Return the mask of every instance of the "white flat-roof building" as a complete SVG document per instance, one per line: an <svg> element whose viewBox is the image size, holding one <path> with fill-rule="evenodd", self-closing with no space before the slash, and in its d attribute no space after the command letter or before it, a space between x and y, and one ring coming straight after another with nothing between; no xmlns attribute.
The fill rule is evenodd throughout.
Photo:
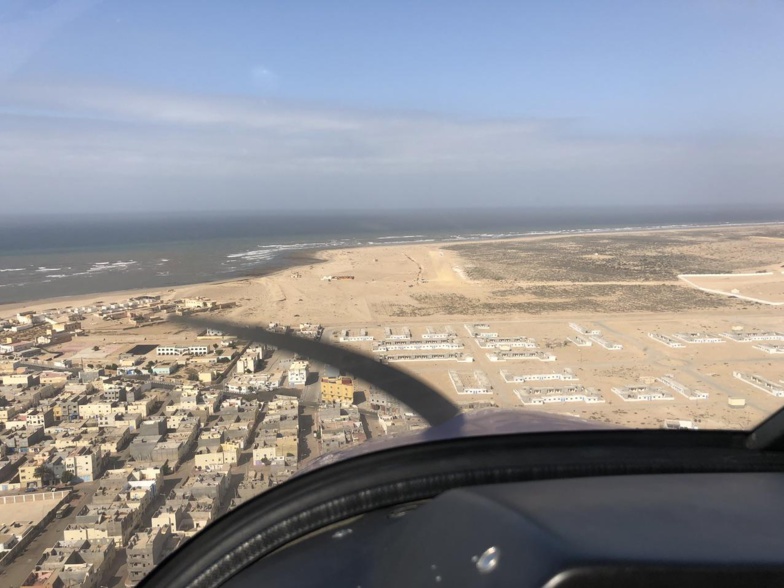
<svg viewBox="0 0 784 588"><path fill-rule="evenodd" d="M763 344L755 345L754 348L761 350L769 354L784 354L784 345L771 344Z"/></svg>
<svg viewBox="0 0 784 588"><path fill-rule="evenodd" d="M679 393L690 400L694 400L707 399L709 395L705 392L691 389L676 380L670 375L657 378L657 380Z"/></svg>
<svg viewBox="0 0 784 588"><path fill-rule="evenodd" d="M361 329L357 332L353 333L347 329L340 332L339 342L360 342L373 341L374 337L368 334L367 329Z"/></svg>
<svg viewBox="0 0 784 588"><path fill-rule="evenodd" d="M412 336L411 331L408 327L403 327L399 333L395 333L392 328L388 327L385 330L385 339L391 341L410 340Z"/></svg>
<svg viewBox="0 0 784 588"><path fill-rule="evenodd" d="M663 429L676 430L692 430L697 429L692 420L666 419L663 424Z"/></svg>
<svg viewBox="0 0 784 588"><path fill-rule="evenodd" d="M454 333L438 332L427 332L422 335L422 340L442 340L449 339L454 337Z"/></svg>
<svg viewBox="0 0 784 588"><path fill-rule="evenodd" d="M486 330L490 328L490 325L487 323L475 323L473 324L464 324L464 327L468 332L471 336L477 336L475 330Z"/></svg>
<svg viewBox="0 0 784 588"><path fill-rule="evenodd" d="M697 333L676 333L672 336L689 344L701 344L724 343L725 339L721 338L720 336L707 333L695 332Z"/></svg>
<svg viewBox="0 0 784 588"><path fill-rule="evenodd" d="M624 348L621 344L609 341L599 336L594 335L590 337L590 339L604 348L608 350L621 350Z"/></svg>
<svg viewBox="0 0 784 588"><path fill-rule="evenodd" d="M478 370L474 371L473 378L477 384L466 386L458 373L453 370L449 370L448 374L457 394L460 395L477 395L492 394L492 387L485 373Z"/></svg>
<svg viewBox="0 0 784 588"><path fill-rule="evenodd" d="M393 355L389 356L385 355L379 357L380 361L390 362L424 361L447 361L470 362L474 361L473 357L460 352L439 354L435 353L416 353Z"/></svg>
<svg viewBox="0 0 784 588"><path fill-rule="evenodd" d="M288 380L290 385L295 386L304 386L307 381L309 365L307 361L296 361L291 363L288 372Z"/></svg>
<svg viewBox="0 0 784 588"><path fill-rule="evenodd" d="M484 337L477 337L476 342L479 347L483 349L490 349L503 347L514 348L522 348L535 349L536 347L536 340L525 337L498 337L494 338Z"/></svg>
<svg viewBox="0 0 784 588"><path fill-rule="evenodd" d="M0 354L11 354L30 349L34 346L34 341L20 341L13 343L4 343L0 344Z"/></svg>
<svg viewBox="0 0 784 588"><path fill-rule="evenodd" d="M478 339L495 339L495 338L499 337L499 333L495 332L485 332L483 333L473 333L473 336Z"/></svg>
<svg viewBox="0 0 784 588"><path fill-rule="evenodd" d="M189 346L158 346L156 349L156 354L162 356L175 356L188 355L203 356L208 354L209 350L208 345L191 345Z"/></svg>
<svg viewBox="0 0 784 588"><path fill-rule="evenodd" d="M633 386L613 387L612 392L619 396L622 400L630 402L647 401L674 400L674 397L663 389L658 387L643 385L631 385Z"/></svg>
<svg viewBox="0 0 784 588"><path fill-rule="evenodd" d="M515 389L514 393L523 405L540 405L554 403L579 402L592 403L601 403L605 402L604 398L597 392L593 389L582 386L568 386L564 387L542 387L540 388L528 387L521 389Z"/></svg>
<svg viewBox="0 0 784 588"><path fill-rule="evenodd" d="M504 351L502 350L495 353L491 353L487 354L488 359L495 362L511 360L536 360L548 362L556 360L556 356L543 351Z"/></svg>
<svg viewBox="0 0 784 588"><path fill-rule="evenodd" d="M568 324L570 327L581 335L590 336L597 336L601 335L601 331L597 329L587 329L576 323L573 322Z"/></svg>
<svg viewBox="0 0 784 588"><path fill-rule="evenodd" d="M784 341L784 333L776 332L733 332L731 333L721 333L721 336L736 342L749 342L772 341Z"/></svg>
<svg viewBox="0 0 784 588"><path fill-rule="evenodd" d="M425 332L422 336L422 340L438 340L453 339L457 336L452 327L448 326L442 330L438 330L431 327L427 327Z"/></svg>
<svg viewBox="0 0 784 588"><path fill-rule="evenodd" d="M505 370L501 370L500 374L506 383L523 383L531 381L576 381L578 379L570 369L566 368L563 372L559 372L532 374L520 374L514 375Z"/></svg>
<svg viewBox="0 0 784 588"><path fill-rule="evenodd" d="M440 350L450 350L463 349L464 345L459 341L439 341L411 341L389 342L381 342L375 345L372 350L375 353L379 353L393 351L417 351Z"/></svg>
<svg viewBox="0 0 784 588"><path fill-rule="evenodd" d="M757 374L748 374L736 371L732 373L734 377L771 395L777 397L784 397L784 385L773 382Z"/></svg>
<svg viewBox="0 0 784 588"><path fill-rule="evenodd" d="M666 335L661 334L657 333L649 332L648 335L650 338L654 340L664 344L672 348L685 348L684 344Z"/></svg>

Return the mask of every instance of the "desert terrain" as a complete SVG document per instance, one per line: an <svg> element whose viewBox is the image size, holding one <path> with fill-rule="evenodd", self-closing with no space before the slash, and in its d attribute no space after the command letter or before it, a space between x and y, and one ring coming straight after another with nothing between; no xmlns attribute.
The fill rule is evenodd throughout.
<svg viewBox="0 0 784 588"><path fill-rule="evenodd" d="M783 405L783 399L738 379L733 373L755 374L777 384L784 378L784 353L768 353L751 342L739 342L720 337L722 333L784 332L783 307L702 291L678 277L684 274L766 274L765 294L781 292L781 271L784 267L784 226L759 226L548 236L482 242L413 244L315 252L318 261L264 276L143 293L160 294L166 298L203 297L238 305L218 313L219 317L238 322L265 325L272 321L284 324L315 323L325 326L324 340L337 342L340 331L366 330L381 340L385 328L411 328L417 337L426 332L451 331L471 363L440 361L403 361L399 363L463 405L485 405L568 414L625 426L660 427L665 419L689 420L701 428L748 428ZM169 343L185 336L184 328L165 323L129 330L110 325L90 325L91 336L101 343L101 352L142 342ZM496 361L489 357L499 350L481 348L470 332L475 323L484 323L501 338L529 337L537 348L555 356L552 361L512 358ZM520 389L541 386L561 387L574 384L594 391L603 403L561 402L532 406L521 404ZM40 309L120 300L139 292L121 292L71 300L0 307L3 317L20 309ZM650 386L668 391L669 399L628 401L612 390L631 386ZM709 333L722 342L686 343L674 348L651 337L651 333L664 335ZM509 383L505 377L553 373L571 369L575 382ZM588 330L600 330L602 340L619 346L613 350L598 343L575 345L573 322ZM468 387L479 378L488 384L488 393L468 397L457 394L450 370ZM707 398L689 398L657 380L666 377L689 389L707 393ZM739 290L761 293L753 277L738 278ZM373 355L371 343L346 343ZM710 277L703 282L711 287L732 278ZM745 400L745 408L729 407L729 398Z"/></svg>

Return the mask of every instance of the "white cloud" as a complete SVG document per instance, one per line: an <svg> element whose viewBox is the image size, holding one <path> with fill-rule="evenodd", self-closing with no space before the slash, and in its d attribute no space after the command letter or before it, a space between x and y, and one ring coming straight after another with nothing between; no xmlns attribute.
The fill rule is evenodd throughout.
<svg viewBox="0 0 784 588"><path fill-rule="evenodd" d="M437 204L441 202L511 204L531 201L561 203L593 201L647 203L653 198L671 202L747 198L775 203L784 174L784 142L777 138L707 139L677 137L652 139L587 136L575 121L519 120L463 120L417 113L355 111L299 106L236 98L186 96L108 88L6 87L0 91L0 173L9 193L42 198L56 207L64 206L63 196L83 199L86 207L99 200L118 209L128 205L128 196L173 208L189 201L198 207L215 205L215 190L221 190L221 205L243 207L258 201L259 193L267 194L266 203L285 195L282 205L298 206L316 203L332 206ZM11 205L22 208L31 202L27 199Z"/></svg>

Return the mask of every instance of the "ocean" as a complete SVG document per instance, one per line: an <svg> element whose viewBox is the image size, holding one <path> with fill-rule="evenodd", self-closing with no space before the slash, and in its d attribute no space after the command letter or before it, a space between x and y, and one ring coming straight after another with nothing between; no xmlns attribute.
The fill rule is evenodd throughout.
<svg viewBox="0 0 784 588"><path fill-rule="evenodd" d="M129 213L82 215L46 215L0 218L0 304L140 288L159 289L174 286L263 274L307 261L308 254L321 249L423 242L451 242L512 237L536 234L776 222L784 222L784 208L771 209L687 208L585 209L504 209L337 212L326 211L259 213Z"/></svg>

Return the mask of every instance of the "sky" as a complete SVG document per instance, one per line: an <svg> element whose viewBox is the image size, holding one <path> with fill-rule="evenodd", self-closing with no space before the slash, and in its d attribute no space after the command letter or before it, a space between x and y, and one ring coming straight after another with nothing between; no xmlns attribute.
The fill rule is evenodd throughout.
<svg viewBox="0 0 784 588"><path fill-rule="evenodd" d="M265 210L542 206L729 205L784 205L784 2L711 0L410 1L378 2L163 0L6 0L0 3L0 201L9 213L98 211Z"/></svg>

